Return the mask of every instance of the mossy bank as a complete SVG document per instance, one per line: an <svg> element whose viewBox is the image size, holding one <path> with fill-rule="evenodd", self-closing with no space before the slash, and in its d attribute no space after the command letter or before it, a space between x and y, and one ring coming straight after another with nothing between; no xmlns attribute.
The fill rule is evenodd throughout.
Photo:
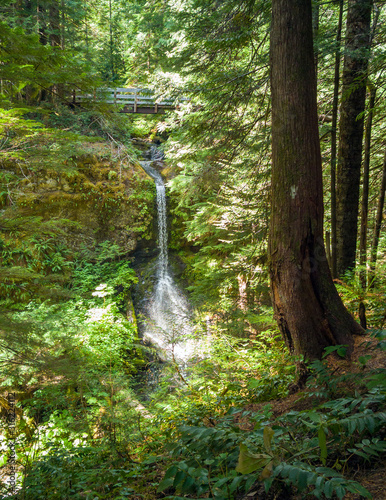
<svg viewBox="0 0 386 500"><path fill-rule="evenodd" d="M105 255L105 259L118 259L129 258L138 247L145 248L152 245L155 238L153 221L155 188L153 182L142 169L136 159L121 153L118 147L98 139L77 136L75 150L68 145L74 138L62 131L55 131L55 148L49 148L39 135L29 139L30 147L34 147L33 155L23 158L7 157L0 160L0 200L1 248L0 265L3 272L0 284L2 295L25 301L37 293L36 281L40 275L47 281L64 282L68 279L74 261L82 257L93 262L97 257L99 247L108 243L114 247L113 255Z"/></svg>

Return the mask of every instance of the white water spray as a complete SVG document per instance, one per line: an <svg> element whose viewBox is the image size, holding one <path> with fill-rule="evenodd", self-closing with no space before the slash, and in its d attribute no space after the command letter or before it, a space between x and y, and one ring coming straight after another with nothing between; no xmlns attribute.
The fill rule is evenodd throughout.
<svg viewBox="0 0 386 500"><path fill-rule="evenodd" d="M156 282L147 312L148 317L145 322L144 337L160 348L162 357L166 360L173 360L183 365L194 355L195 342L188 337L194 332L189 317L189 308L186 299L174 280L168 269L167 215L165 185L159 172L151 166L151 162L162 160L162 153L153 146L151 152L151 160L139 162L144 170L154 179L156 187L159 256L157 260L157 267Z"/></svg>

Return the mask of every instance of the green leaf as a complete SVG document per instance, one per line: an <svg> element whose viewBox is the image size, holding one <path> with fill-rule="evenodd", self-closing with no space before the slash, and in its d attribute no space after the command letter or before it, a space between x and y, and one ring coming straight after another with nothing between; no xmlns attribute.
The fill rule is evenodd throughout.
<svg viewBox="0 0 386 500"><path fill-rule="evenodd" d="M181 470L179 470L175 476L173 483L173 487L177 487L182 481L186 476L185 472Z"/></svg>
<svg viewBox="0 0 386 500"><path fill-rule="evenodd" d="M347 352L347 348L343 346L341 346L337 349L337 353L340 357L344 358L345 357Z"/></svg>
<svg viewBox="0 0 386 500"><path fill-rule="evenodd" d="M324 493L327 498L332 498L332 496L334 489L334 485L333 480L329 480L328 482L327 480L324 486Z"/></svg>
<svg viewBox="0 0 386 500"><path fill-rule="evenodd" d="M326 467L316 467L316 469L315 469L317 473L322 474L328 477L341 477L341 474L334 470L330 468Z"/></svg>
<svg viewBox="0 0 386 500"><path fill-rule="evenodd" d="M365 419L365 423L367 428L372 435L375 431L375 420L374 418L370 416L366 416Z"/></svg>
<svg viewBox="0 0 386 500"><path fill-rule="evenodd" d="M326 357L330 354L335 351L341 357L345 357L347 352L347 346L345 345L339 345L337 346L329 346L324 349L323 359L324 358Z"/></svg>
<svg viewBox="0 0 386 500"><path fill-rule="evenodd" d="M254 389L260 386L261 385L261 381L256 379L250 379L248 383L248 389ZM7 194L6 192L5 194Z"/></svg>
<svg viewBox="0 0 386 500"><path fill-rule="evenodd" d="M307 415L312 422L316 423L320 423L321 421L321 415L318 413L314 411L310 412L307 412Z"/></svg>
<svg viewBox="0 0 386 500"><path fill-rule="evenodd" d="M175 478L170 477L169 478L163 479L159 485L157 489L157 493L161 493L162 492L166 489L173 485L174 479Z"/></svg>
<svg viewBox="0 0 386 500"><path fill-rule="evenodd" d="M159 485L157 491L157 492L161 492L173 485L174 479L174 477L178 471L177 467L174 465L167 470L163 479Z"/></svg>
<svg viewBox="0 0 386 500"><path fill-rule="evenodd" d="M373 498L370 492L364 487L361 484L354 481L350 481L346 486L346 490L347 490L353 493L358 493L362 496L366 498L371 500Z"/></svg>
<svg viewBox="0 0 386 500"><path fill-rule="evenodd" d="M303 491L306 489L308 481L308 475L307 471L300 470L298 477L297 484L299 491Z"/></svg>
<svg viewBox="0 0 386 500"><path fill-rule="evenodd" d="M271 442L274 435L274 432L272 428L268 426L267 426L264 428L263 435L264 446L267 452L270 453L272 452L271 447Z"/></svg>
<svg viewBox="0 0 386 500"><path fill-rule="evenodd" d="M248 449L245 444L240 444L240 451L237 464L236 471L242 474L249 474L257 470L262 469L272 460L272 456L265 454L254 454L248 451Z"/></svg>
<svg viewBox="0 0 386 500"><path fill-rule="evenodd" d="M227 477L223 478L222 478L214 483L214 487L216 488L220 488L225 484L228 482L229 482L229 478Z"/></svg>
<svg viewBox="0 0 386 500"><path fill-rule="evenodd" d="M194 487L195 482L193 478L189 476L185 478L185 480L181 487L181 491L183 492L187 492L188 493L194 490L193 485Z"/></svg>
<svg viewBox="0 0 386 500"><path fill-rule="evenodd" d="M371 355L366 355L362 356L359 356L358 360L364 367L371 358Z"/></svg>
<svg viewBox="0 0 386 500"><path fill-rule="evenodd" d="M232 482L229 486L229 490L231 494L232 493L238 488L240 484L243 480L244 479L242 476L238 476L234 478Z"/></svg>
<svg viewBox="0 0 386 500"><path fill-rule="evenodd" d="M290 468L288 476L291 482L296 485L301 469L292 466Z"/></svg>
<svg viewBox="0 0 386 500"><path fill-rule="evenodd" d="M326 434L323 427L321 425L318 429L318 436L320 451L320 457L323 464L324 465L326 465L326 461L328 453L327 454L326 438Z"/></svg>
<svg viewBox="0 0 386 500"><path fill-rule="evenodd" d="M251 488L253 484L254 484L256 480L255 476L252 476L248 478L245 485L245 492L248 492Z"/></svg>
<svg viewBox="0 0 386 500"><path fill-rule="evenodd" d="M364 418L360 418L357 420L358 424L358 428L359 432L361 432L362 433L365 429L365 422Z"/></svg>
<svg viewBox="0 0 386 500"><path fill-rule="evenodd" d="M318 476L315 482L315 488L319 490L322 490L324 485L325 479L323 476Z"/></svg>
<svg viewBox="0 0 386 500"><path fill-rule="evenodd" d="M369 457L368 454L367 454L363 452L358 450L354 450L354 453L359 456L360 456L366 460L367 461L369 461Z"/></svg>
<svg viewBox="0 0 386 500"><path fill-rule="evenodd" d="M356 420L352 419L349 419L348 422L348 431L351 436L355 431L356 429Z"/></svg>
<svg viewBox="0 0 386 500"><path fill-rule="evenodd" d="M346 491L346 490L343 486L339 486L335 488L335 493L338 497L339 500L342 500L344 498Z"/></svg>

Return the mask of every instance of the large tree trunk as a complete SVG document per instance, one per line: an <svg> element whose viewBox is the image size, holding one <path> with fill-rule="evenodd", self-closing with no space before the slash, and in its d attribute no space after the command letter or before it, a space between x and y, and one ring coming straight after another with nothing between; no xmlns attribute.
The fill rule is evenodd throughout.
<svg viewBox="0 0 386 500"><path fill-rule="evenodd" d="M371 139L372 133L372 124L376 93L376 87L370 82L368 82L369 92L368 114L366 123L364 147L363 177L362 188L361 219L359 244L360 265L363 267L360 272L360 280L363 289L366 289L367 279L365 266L367 259L367 243L368 221L368 208L369 188L370 166ZM370 45L371 47L376 31L381 8L374 6L373 24L370 37Z"/></svg>
<svg viewBox="0 0 386 500"><path fill-rule="evenodd" d="M49 7L49 19L50 31L49 35L50 45L54 47L61 47L60 26L60 15L59 6L57 0L51 0Z"/></svg>
<svg viewBox="0 0 386 500"><path fill-rule="evenodd" d="M363 115L365 105L367 74L370 46L370 27L372 0L349 0L346 30L346 38L342 88L342 99L340 119L340 133L338 157L337 188L337 270L339 277L346 271L355 267L359 197L360 175L362 157Z"/></svg>
<svg viewBox="0 0 386 500"><path fill-rule="evenodd" d="M319 45L318 47L319 41L318 42L319 32L319 10L320 12L318 0L313 4L312 19L313 30L314 52L315 65L316 81L317 81L318 71L319 49Z"/></svg>
<svg viewBox="0 0 386 500"><path fill-rule="evenodd" d="M382 177L381 182L380 193L378 201L376 218L374 226L373 238L372 243L370 260L369 287L373 289L375 278L375 269L376 265L379 240L383 217L383 211L385 198L386 186L386 151L385 153L383 162Z"/></svg>
<svg viewBox="0 0 386 500"><path fill-rule="evenodd" d="M46 45L47 43L47 30L46 13L46 9L44 4L40 3L38 3L36 9L37 7L37 29L39 37L39 40L42 45Z"/></svg>
<svg viewBox="0 0 386 500"><path fill-rule="evenodd" d="M59 7L59 0L51 0L49 8L49 40L52 47L61 48L61 15ZM64 90L63 83L57 83L51 87L50 92L52 100L55 101L58 97L59 99L63 98Z"/></svg>
<svg viewBox="0 0 386 500"><path fill-rule="evenodd" d="M64 50L65 46L65 0L61 0L61 10L60 15L61 19L60 24L60 45L62 50Z"/></svg>
<svg viewBox="0 0 386 500"><path fill-rule="evenodd" d="M37 11L37 29L39 40L42 45L47 45L47 39L48 41L47 32L46 9L44 4L39 1L36 7ZM47 100L47 91L45 88L41 88L39 95L39 102Z"/></svg>
<svg viewBox="0 0 386 500"><path fill-rule="evenodd" d="M371 136L372 130L373 109L375 104L376 90L375 86L369 84L370 90L368 117L367 117L365 137L363 170L362 192L361 211L361 220L359 244L360 262L362 268L360 272L360 280L363 289L366 289L366 272L364 268L367 256L367 240L368 218L369 179L370 167Z"/></svg>
<svg viewBox="0 0 386 500"><path fill-rule="evenodd" d="M337 154L336 150L337 142L337 128L338 106L340 71L341 47L341 38L343 14L343 0L339 0L339 16L336 41L337 45L335 55L334 80L334 88L332 114L331 137L331 221L331 270L333 278L337 278L337 268L336 245L337 240L336 219L336 172Z"/></svg>
<svg viewBox="0 0 386 500"><path fill-rule="evenodd" d="M310 359L320 358L326 345L345 344L352 348L352 334L361 333L362 329L353 319L344 307L333 283L326 257L323 239L323 210L322 171L317 117L315 68L312 39L312 21L311 0L272 0L271 52L272 132L272 209L269 244L271 288L275 314L281 332L290 351Z"/></svg>

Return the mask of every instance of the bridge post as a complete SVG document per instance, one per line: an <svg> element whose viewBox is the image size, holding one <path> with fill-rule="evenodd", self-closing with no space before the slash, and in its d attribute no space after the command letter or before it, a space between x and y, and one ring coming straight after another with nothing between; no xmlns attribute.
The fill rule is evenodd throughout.
<svg viewBox="0 0 386 500"><path fill-rule="evenodd" d="M137 111L137 89L135 90L134 99L134 113L138 112Z"/></svg>

